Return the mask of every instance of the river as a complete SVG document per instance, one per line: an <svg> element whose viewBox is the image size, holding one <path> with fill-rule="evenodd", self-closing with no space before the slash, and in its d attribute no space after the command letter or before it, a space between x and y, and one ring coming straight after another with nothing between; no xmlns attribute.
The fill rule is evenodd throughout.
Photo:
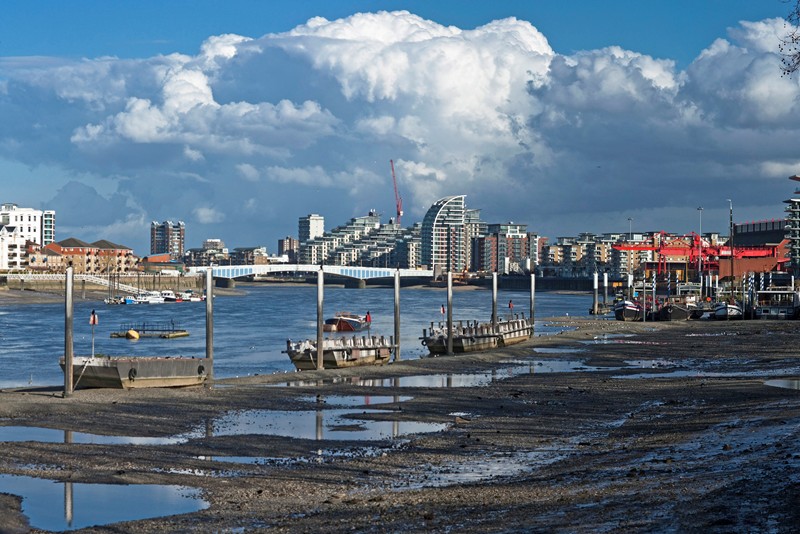
<svg viewBox="0 0 800 534"><path fill-rule="evenodd" d="M250 375L295 372L284 351L287 339L316 339L316 286L253 285L240 287L237 295L217 296L214 301L214 371L216 379ZM184 356L204 357L205 351L205 303L176 303L127 305L106 305L102 301L74 300L74 352L76 356L92 354L92 328L89 323L91 311L96 310L100 322L94 327L94 350L97 355ZM57 361L64 353L64 303L38 304L32 303L0 307L0 388L31 386L54 386L63 384L63 377ZM441 306L446 303L446 289L402 288L400 295L401 323L401 358L416 359L427 354L419 339L429 322L442 320ZM362 314L372 313L372 335L393 336L394 293L391 288L348 289L326 286L324 292L325 318L339 310ZM572 294L541 292L536 294L536 335L553 334L554 330L539 319L556 316L587 316L592 303L592 294ZM491 290L454 290L453 299L453 321L490 321L492 300ZM172 339L144 338L134 341L109 336L126 325L145 322L153 323L171 323L190 332L188 337ZM514 312L529 312L529 292L504 290L498 293L498 314L507 314L510 299L514 304Z"/></svg>

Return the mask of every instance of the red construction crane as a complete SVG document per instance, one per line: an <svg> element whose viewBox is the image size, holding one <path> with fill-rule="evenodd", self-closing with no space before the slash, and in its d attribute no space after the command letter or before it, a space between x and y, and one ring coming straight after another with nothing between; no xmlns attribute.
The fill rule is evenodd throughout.
<svg viewBox="0 0 800 534"><path fill-rule="evenodd" d="M400 225L401 223L401 218L403 214L402 205L402 199L398 192L397 184L393 162L393 160L390 160L390 164L391 168L396 202L396 219L395 224Z"/></svg>

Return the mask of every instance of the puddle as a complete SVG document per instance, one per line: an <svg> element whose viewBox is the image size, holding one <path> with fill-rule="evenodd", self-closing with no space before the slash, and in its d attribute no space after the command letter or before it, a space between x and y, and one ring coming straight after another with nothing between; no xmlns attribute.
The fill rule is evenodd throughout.
<svg viewBox="0 0 800 534"><path fill-rule="evenodd" d="M209 504L201 499L199 489L165 485L124 485L63 482L16 475L0 475L0 492L22 496L22 510L33 528L52 531L61 531L142 519L194 512L207 508Z"/></svg>
<svg viewBox="0 0 800 534"><path fill-rule="evenodd" d="M379 421L366 418L358 419L358 414L380 414L391 413L394 408L390 405L381 410L381 405L404 402L414 398L409 396L330 396L306 399L315 402L321 409L300 411L248 410L228 413L209 422L209 424L186 433L167 437L141 437L102 435L38 427L12 426L0 426L0 442L27 442L117 445L168 445L184 443L191 439L207 437L249 434L260 434L308 439L355 440L377 440L394 438L408 434L435 432L444 429L446 424L426 423L407 421ZM353 409L362 406L372 407L363 410ZM335 405L341 408L328 408Z"/></svg>
<svg viewBox="0 0 800 534"><path fill-rule="evenodd" d="M384 378L366 379L351 377L346 379L300 380L289 381L282 383L269 385L273 387L310 387L345 383L351 385L371 387L418 387L433 388L478 387L485 386L493 382L525 374L552 373L572 372L582 370L599 370L599 368L589 367L581 360L515 360L506 362L511 367L502 367L489 371L471 373L416 375L392 378Z"/></svg>
<svg viewBox="0 0 800 534"><path fill-rule="evenodd" d="M398 491L418 489L426 487L442 487L489 481L494 479L517 476L529 473L536 469L556 462L566 457L566 450L538 450L492 454L487 456L472 456L440 465L427 464L418 466L412 471L407 471L404 479L393 482L391 488Z"/></svg>
<svg viewBox="0 0 800 534"><path fill-rule="evenodd" d="M773 380L767 380L764 384L767 386L783 388L788 389L794 389L796 390L800 389L800 380L796 379L775 379Z"/></svg>
<svg viewBox="0 0 800 534"><path fill-rule="evenodd" d="M230 413L212 422L210 432L214 436L225 436L251 434L278 436L314 440L355 440L362 441L391 439L411 434L437 432L447 427L446 423L428 423L409 421L394 421L359 419L359 415L370 414L386 414L385 410L368 409L356 414L352 409L326 409L324 410L290 411L252 410Z"/></svg>
<svg viewBox="0 0 800 534"><path fill-rule="evenodd" d="M534 353L547 354L575 353L581 352L585 352L587 350L582 348L566 347L536 347L533 349Z"/></svg>
<svg viewBox="0 0 800 534"><path fill-rule="evenodd" d="M12 426L0 426L0 442L26 442L57 443L141 445L165 445L182 443L187 440L183 437L139 437L104 435L38 427Z"/></svg>
<svg viewBox="0 0 800 534"><path fill-rule="evenodd" d="M800 368L795 367L783 369L773 369L765 370L757 369L742 371L721 372L707 371L700 369L683 369L660 373L655 372L631 374L632 375L618 375L612 377L619 379L627 379L680 378L684 377L703 378L755 378L772 376L776 375L796 375L800 374ZM767 381L766 385L772 385L771 381ZM776 386L779 387L791 387L789 386ZM775 380L776 383L782 380ZM783 382L792 382L788 380Z"/></svg>

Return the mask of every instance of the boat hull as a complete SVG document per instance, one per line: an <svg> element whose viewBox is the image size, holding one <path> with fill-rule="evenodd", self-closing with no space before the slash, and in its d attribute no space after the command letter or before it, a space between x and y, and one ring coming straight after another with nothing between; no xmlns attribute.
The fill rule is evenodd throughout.
<svg viewBox="0 0 800 534"><path fill-rule="evenodd" d="M210 361L206 358L156 357L75 357L73 361L73 384L75 389L100 388L130 389L164 387L181 387L201 385L208 379L208 372L211 368ZM65 368L63 356L59 361L63 372Z"/></svg>
<svg viewBox="0 0 800 534"><path fill-rule="evenodd" d="M798 309L794 307L766 306L760 306L755 308L754 315L756 319L769 320L790 320L798 318Z"/></svg>
<svg viewBox="0 0 800 534"><path fill-rule="evenodd" d="M323 340L323 369L333 369L371 365L382 365L389 362L394 349L392 340L376 336L371 337L333 338L327 338ZM292 363L299 370L316 370L318 354L315 341L307 340L299 342L293 342L287 339L287 349L283 352L287 353Z"/></svg>
<svg viewBox="0 0 800 534"><path fill-rule="evenodd" d="M512 320L499 322L495 332L491 323L487 323L454 327L452 350L454 354L487 351L520 343L530 339L533 334L533 326L527 319L516 319ZM422 343L428 350L431 355L442 355L447 354L447 331L446 327L441 326L437 328L432 328L430 333L423 332Z"/></svg>
<svg viewBox="0 0 800 534"><path fill-rule="evenodd" d="M696 318L695 308L674 304L669 304L662 307L659 311L659 320L664 321L681 321L688 320L691 318Z"/></svg>
<svg viewBox="0 0 800 534"><path fill-rule="evenodd" d="M614 306L614 311L615 319L621 321L639 321L642 319L640 306L630 301L623 301Z"/></svg>
<svg viewBox="0 0 800 534"><path fill-rule="evenodd" d="M737 320L743 318L743 313L742 309L739 305L722 303L714 309L714 318L720 320Z"/></svg>

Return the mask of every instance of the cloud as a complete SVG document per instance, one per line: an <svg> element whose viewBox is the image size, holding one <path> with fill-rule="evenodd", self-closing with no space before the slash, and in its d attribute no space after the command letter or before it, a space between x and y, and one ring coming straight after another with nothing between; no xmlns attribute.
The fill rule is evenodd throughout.
<svg viewBox="0 0 800 534"><path fill-rule="evenodd" d="M394 191L388 161L394 160L407 223L420 220L431 203L442 196L466 194L469 208L479 208L487 222L519 221L546 235L626 230L629 213L649 229L690 230L697 202L706 204L704 228L724 230L723 208L715 224L713 204L732 197L743 219L779 217L793 186L780 176L797 173L798 80L781 76L776 38L785 30L782 20L743 22L709 44L684 71L673 62L616 46L557 55L534 21L506 18L469 30L439 24L405 11L356 14L336 21L317 17L289 31L261 36L211 35L194 55L177 54L135 59L0 58L0 158L23 166L47 165L59 228L92 233L101 225L126 238L140 253L148 251L149 220L186 220L190 247L213 235L235 246L266 244L273 250L277 238L295 233L299 216L319 212L334 226L374 208L383 213L394 213ZM141 224L139 238L133 238L135 224Z"/></svg>
<svg viewBox="0 0 800 534"><path fill-rule="evenodd" d="M194 208L192 212L197 222L201 224L206 224L219 223L225 220L225 214L215 208L202 206L200 207Z"/></svg>

